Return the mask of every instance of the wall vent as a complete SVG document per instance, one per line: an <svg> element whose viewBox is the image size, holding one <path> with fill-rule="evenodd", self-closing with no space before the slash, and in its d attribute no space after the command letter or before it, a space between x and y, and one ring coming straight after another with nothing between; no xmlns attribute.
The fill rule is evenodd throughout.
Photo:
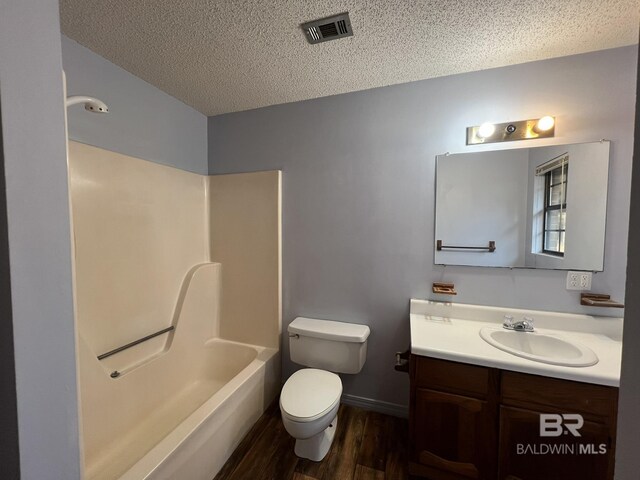
<svg viewBox="0 0 640 480"><path fill-rule="evenodd" d="M309 43L314 44L346 37L353 35L351 24L348 13L343 13L334 16L302 24L301 26Z"/></svg>

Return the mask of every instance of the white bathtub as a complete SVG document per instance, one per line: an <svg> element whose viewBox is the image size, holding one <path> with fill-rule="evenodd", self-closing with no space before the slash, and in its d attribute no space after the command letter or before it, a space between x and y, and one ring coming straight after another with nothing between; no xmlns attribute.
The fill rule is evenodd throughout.
<svg viewBox="0 0 640 480"><path fill-rule="evenodd" d="M277 349L234 342L219 338L217 328L220 264L206 264L196 267L187 278L175 332L99 361L94 351L80 334L79 339L80 375L84 456L84 479L89 480L136 480L147 479L212 480L244 436L276 396L280 383L280 357ZM110 376L115 369L120 373L115 379Z"/></svg>
<svg viewBox="0 0 640 480"><path fill-rule="evenodd" d="M280 360L277 350L260 347L255 347L218 340L214 340L209 348L215 351L222 347L228 351L238 353L246 359L246 352L239 352L240 349L251 349L255 354L253 360L226 383L220 386L214 393L206 392L209 397L183 420L178 420L177 426L120 477L121 480L159 479L212 480L248 431L259 418L277 394L280 381Z"/></svg>
<svg viewBox="0 0 640 480"><path fill-rule="evenodd" d="M144 395L161 395L152 399L128 398L130 402L154 403L153 409L131 421L126 433L119 435L85 458L85 478L89 480L119 479L124 480L159 479L212 480L244 436L277 394L280 381L280 362L278 350L215 339L206 344L207 368L198 368L201 378L194 380L192 375L186 376L187 382L150 392L148 388L131 390ZM149 364L144 367L163 368L158 364Z"/></svg>

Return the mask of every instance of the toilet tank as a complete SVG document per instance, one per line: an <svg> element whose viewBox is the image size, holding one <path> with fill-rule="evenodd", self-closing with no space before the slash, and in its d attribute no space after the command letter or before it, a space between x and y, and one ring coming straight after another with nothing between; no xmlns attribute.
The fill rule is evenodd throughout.
<svg viewBox="0 0 640 480"><path fill-rule="evenodd" d="M370 331L369 326L342 322L298 317L288 325L290 357L293 362L309 367L317 368L334 372L354 374L360 372L366 360L367 346L367 341Z"/></svg>

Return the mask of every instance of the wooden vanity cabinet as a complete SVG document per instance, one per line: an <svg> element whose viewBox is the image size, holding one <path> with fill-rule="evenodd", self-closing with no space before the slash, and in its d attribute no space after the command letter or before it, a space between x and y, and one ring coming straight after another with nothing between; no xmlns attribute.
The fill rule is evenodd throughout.
<svg viewBox="0 0 640 480"><path fill-rule="evenodd" d="M498 425L497 392L497 371L482 367L412 355L410 365L411 389L410 418L410 473L423 476L434 480L495 479Z"/></svg>
<svg viewBox="0 0 640 480"><path fill-rule="evenodd" d="M618 388L505 371L501 371L500 388L499 479L528 480L553 478L574 479L613 479ZM585 424L579 429L580 437L576 438L569 431L558 437L539 437L540 413L567 414L580 414ZM517 445L545 445L563 452L562 454L537 453L518 454ZM573 446L573 451L567 449L565 445ZM597 453L602 445L603 453Z"/></svg>
<svg viewBox="0 0 640 480"><path fill-rule="evenodd" d="M504 480L534 480L558 478L573 479L613 479L613 467L617 396L616 388L530 375L413 355L410 362L411 389L409 470L411 474L435 480L499 479ZM540 437L540 413L577 413L583 416L584 424L579 431L581 436ZM553 445L575 444L575 454L541 454L541 450L527 453L517 452L518 444L538 446L542 444ZM598 451L604 444L606 453L580 453L578 443L590 445L589 451Z"/></svg>
<svg viewBox="0 0 640 480"><path fill-rule="evenodd" d="M577 446L574 454L567 451L561 454L533 453L524 455L517 453L517 445L538 445L542 443L555 447L562 451L563 446L567 440L567 436L541 439L538 434L540 412L506 407L500 407L500 427L499 470L501 479L518 480L565 479L591 479L595 480L612 478L613 456L605 454L580 454ZM584 420L584 424L580 430L581 435L580 442L594 449L598 449L601 444L611 448L611 439L608 425Z"/></svg>

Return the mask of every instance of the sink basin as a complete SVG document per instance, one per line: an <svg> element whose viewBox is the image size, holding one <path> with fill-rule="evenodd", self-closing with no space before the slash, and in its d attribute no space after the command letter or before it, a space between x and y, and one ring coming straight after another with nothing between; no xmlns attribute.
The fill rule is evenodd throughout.
<svg viewBox="0 0 640 480"><path fill-rule="evenodd" d="M556 365L574 367L584 367L593 365L598 362L598 357L591 349L579 343L554 335L550 335L531 332L519 332L496 328L485 327L480 330L480 336L491 345L508 353L538 362Z"/></svg>

